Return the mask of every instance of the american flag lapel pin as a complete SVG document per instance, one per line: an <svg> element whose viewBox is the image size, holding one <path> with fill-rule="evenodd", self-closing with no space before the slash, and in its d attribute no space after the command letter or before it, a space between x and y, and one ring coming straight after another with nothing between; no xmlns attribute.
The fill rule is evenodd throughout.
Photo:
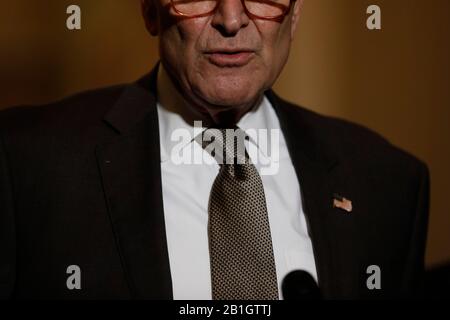
<svg viewBox="0 0 450 320"><path fill-rule="evenodd" d="M341 209L344 210L349 213L352 212L352 201L343 197L338 194L334 194L333 201L333 207L336 207Z"/></svg>

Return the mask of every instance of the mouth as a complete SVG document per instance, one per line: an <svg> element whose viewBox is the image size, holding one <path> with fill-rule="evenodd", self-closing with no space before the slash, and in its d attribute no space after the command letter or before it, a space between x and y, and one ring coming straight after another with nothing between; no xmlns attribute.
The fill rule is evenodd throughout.
<svg viewBox="0 0 450 320"><path fill-rule="evenodd" d="M254 51L246 50L215 50L211 51L205 52L205 56L206 56L210 63L222 68L231 67L242 67L246 65L251 61L255 54Z"/></svg>

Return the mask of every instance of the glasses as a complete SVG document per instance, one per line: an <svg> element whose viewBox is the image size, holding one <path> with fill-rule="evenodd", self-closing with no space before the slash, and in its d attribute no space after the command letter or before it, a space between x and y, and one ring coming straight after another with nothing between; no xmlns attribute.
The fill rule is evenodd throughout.
<svg viewBox="0 0 450 320"><path fill-rule="evenodd" d="M297 0L241 0L244 9L247 15L252 18L281 22L290 11L292 4ZM196 18L211 15L218 9L220 0L171 0L171 5L176 13L181 16L189 18Z"/></svg>

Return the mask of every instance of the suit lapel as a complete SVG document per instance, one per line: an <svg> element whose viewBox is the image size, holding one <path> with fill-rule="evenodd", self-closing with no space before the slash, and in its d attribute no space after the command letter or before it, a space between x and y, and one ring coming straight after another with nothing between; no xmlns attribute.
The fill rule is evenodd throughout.
<svg viewBox="0 0 450 320"><path fill-rule="evenodd" d="M285 102L275 95L272 91L268 91L267 95L275 109L279 119L281 128L285 137L290 155L299 180L302 200L313 246L318 276L319 286L325 298L330 298L345 295L342 291L353 286L348 282L345 287L339 284L348 270L345 270L345 262L341 263L342 258L340 240L349 237L339 227L340 221L335 221L341 219L351 219L351 215L347 214L348 218L344 217L345 213L333 207L333 193L341 193L347 196L349 191L344 172L339 164L335 145L330 144L329 139L322 139L320 131L319 122L311 118L315 115ZM347 224L352 222L348 220Z"/></svg>
<svg viewBox="0 0 450 320"><path fill-rule="evenodd" d="M161 184L159 137L155 95L137 83L128 87L114 106L105 117L105 122L114 128L117 134L108 142L97 146L96 153L111 221L129 286L133 298L152 299L172 299L172 288L166 239ZM143 80L148 85L156 85L156 68L149 77Z"/></svg>

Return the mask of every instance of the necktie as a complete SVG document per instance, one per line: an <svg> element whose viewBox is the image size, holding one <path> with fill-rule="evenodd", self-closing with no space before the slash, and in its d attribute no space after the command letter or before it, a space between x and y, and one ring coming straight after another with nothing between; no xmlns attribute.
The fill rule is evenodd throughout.
<svg viewBox="0 0 450 320"><path fill-rule="evenodd" d="M271 236L264 192L261 178L246 152L244 142L245 134L242 129L209 129L204 132L202 141L195 140L217 160L220 166L220 170L213 184L210 196L208 209L209 217L208 227L211 271L212 289L212 297L216 300L253 300L278 299L278 290Z"/></svg>

